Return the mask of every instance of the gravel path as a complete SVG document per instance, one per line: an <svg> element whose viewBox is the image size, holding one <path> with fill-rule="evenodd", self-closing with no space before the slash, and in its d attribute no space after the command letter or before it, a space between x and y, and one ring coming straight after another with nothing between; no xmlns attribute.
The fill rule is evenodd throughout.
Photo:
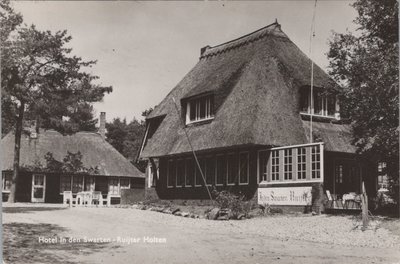
<svg viewBox="0 0 400 264"><path fill-rule="evenodd" d="M241 221L216 221L180 217L149 211L143 211L135 209L109 208L70 208L63 210L35 210L24 212L10 212L7 207L9 213L3 213L3 224L19 223L56 225L66 229L62 236L81 238L110 238L115 240L108 244L103 250L84 254L75 254L68 257L69 261L79 263L242 263L394 263L400 263L400 241L399 237L382 228L367 231L353 230L353 223L351 217L333 216L280 216L257 218ZM127 242L133 238L141 239L139 242ZM145 237L159 242L145 242Z"/></svg>

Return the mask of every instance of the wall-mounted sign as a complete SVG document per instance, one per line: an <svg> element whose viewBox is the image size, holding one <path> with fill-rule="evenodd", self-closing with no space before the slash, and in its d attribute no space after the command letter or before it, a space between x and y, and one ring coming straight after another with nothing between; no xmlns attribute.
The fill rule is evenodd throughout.
<svg viewBox="0 0 400 264"><path fill-rule="evenodd" d="M311 186L309 187L272 187L258 188L258 204L281 205L311 205L312 200L312 196L311 192L312 188Z"/></svg>

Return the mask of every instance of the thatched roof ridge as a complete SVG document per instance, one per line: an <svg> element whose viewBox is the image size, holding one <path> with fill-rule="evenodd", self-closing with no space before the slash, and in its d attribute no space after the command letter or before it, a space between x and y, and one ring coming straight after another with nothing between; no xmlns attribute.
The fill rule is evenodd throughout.
<svg viewBox="0 0 400 264"><path fill-rule="evenodd" d="M300 88L310 85L311 61L282 31L279 24L275 23L230 42L203 50L202 56L196 65L177 85L152 112L147 119L151 126L153 117L165 116L154 133L146 141L141 157L153 157L190 152L190 147L184 133L183 107L185 99L204 93L214 93L215 109L214 119L209 123L187 127L188 134L195 151L201 151L245 145L258 145L281 146L308 142L299 112L299 98ZM336 89L337 85L322 69L314 65L314 86L326 89Z"/></svg>
<svg viewBox="0 0 400 264"><path fill-rule="evenodd" d="M144 177L144 175L103 138L100 134L91 132L79 132L75 134L65 136L53 130L41 130L38 134L37 138L31 138L27 135L23 135L21 139L20 166L25 167L33 166L37 161L43 165L47 165L44 157L46 153L51 152L56 160L61 161L66 156L68 151L74 153L81 151L83 166L87 168L93 168L97 167L99 171L99 175L106 176ZM14 134L11 132L1 139L1 149L2 155L1 170L12 170L14 151Z"/></svg>

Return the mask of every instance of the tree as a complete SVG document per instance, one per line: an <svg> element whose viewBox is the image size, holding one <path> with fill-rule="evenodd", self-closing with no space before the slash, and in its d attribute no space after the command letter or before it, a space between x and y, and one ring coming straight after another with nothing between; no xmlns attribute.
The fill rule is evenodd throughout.
<svg viewBox="0 0 400 264"><path fill-rule="evenodd" d="M113 88L94 84L92 82L99 78L86 73L81 69L94 65L96 61L84 61L79 57L71 56L72 49L65 47L71 38L66 31L60 31L53 33L49 31L39 31L34 25L28 26L20 26L12 21L8 21L13 15L2 16L0 24L14 25L4 32L5 40L1 42L1 82L2 102L6 107L2 109L2 115L13 124L15 131L15 141L13 171L12 183L8 202L15 202L15 196L19 171L20 144L25 114L37 120L41 127L55 129L62 133L73 133L78 131L83 127L92 127L89 113L93 102L101 101L105 93L110 93ZM85 116L85 112L86 119L82 121L79 117ZM13 10L7 9L9 5L5 4L5 10Z"/></svg>
<svg viewBox="0 0 400 264"><path fill-rule="evenodd" d="M359 26L355 35L347 31L345 34L335 33L330 41L330 49L328 53L330 73L336 80L343 84L344 89L341 95L343 114L352 121L353 135L353 142L360 153L375 161L383 161L387 162L388 175L398 183L399 169L398 165L399 161L399 100L398 55L399 51L398 34L398 1L358 0L352 6L358 11L358 16L354 22Z"/></svg>
<svg viewBox="0 0 400 264"><path fill-rule="evenodd" d="M133 164L138 167L139 170L144 171L146 166L146 161L138 161L136 160L139 153L146 128L146 125L144 121L139 121L135 118L129 123L127 123L126 119L115 118L112 122L106 124L107 133L106 134L106 140L126 158ZM146 117L152 112L153 108L149 108L142 112L142 117Z"/></svg>
<svg viewBox="0 0 400 264"><path fill-rule="evenodd" d="M145 130L145 122L140 122L135 118L129 123L127 123L126 119L121 120L120 118L116 118L111 122L106 124L107 133L106 134L106 140L126 158L133 164L137 165L135 161L140 150L142 138L143 138ZM142 166L138 166L139 169L143 169Z"/></svg>

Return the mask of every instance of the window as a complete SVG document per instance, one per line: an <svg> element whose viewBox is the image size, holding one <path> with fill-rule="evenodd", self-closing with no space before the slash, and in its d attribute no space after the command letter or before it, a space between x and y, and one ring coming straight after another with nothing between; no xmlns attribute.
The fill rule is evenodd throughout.
<svg viewBox="0 0 400 264"><path fill-rule="evenodd" d="M335 182L338 183L343 183L343 165L339 164L341 165L336 165L335 168Z"/></svg>
<svg viewBox="0 0 400 264"><path fill-rule="evenodd" d="M83 191L83 176L81 175L75 175L71 178L73 178L72 183L72 191L73 193L77 193Z"/></svg>
<svg viewBox="0 0 400 264"><path fill-rule="evenodd" d="M388 187L389 182L387 174L387 171L386 166L387 168L386 162L379 162L378 165L378 189L385 188L383 189L387 189Z"/></svg>
<svg viewBox="0 0 400 264"><path fill-rule="evenodd" d="M301 148L297 148L297 168L297 179L306 179L306 148L302 147Z"/></svg>
<svg viewBox="0 0 400 264"><path fill-rule="evenodd" d="M109 178L108 181L109 187L108 185L109 189L108 187L108 193L114 195L119 195L119 179L117 178Z"/></svg>
<svg viewBox="0 0 400 264"><path fill-rule="evenodd" d="M95 180L93 176L85 176L85 186L84 190L87 191L94 191L95 189Z"/></svg>
<svg viewBox="0 0 400 264"><path fill-rule="evenodd" d="M292 178L292 149L285 149L284 152L284 179L287 180L291 180Z"/></svg>
<svg viewBox="0 0 400 264"><path fill-rule="evenodd" d="M249 180L249 155L246 151L245 153L240 153L239 156L239 184L248 184Z"/></svg>
<svg viewBox="0 0 400 264"><path fill-rule="evenodd" d="M237 179L238 172L238 168L237 166L238 162L235 154L229 154L227 159L228 165L227 164L228 170L227 168L228 180L228 185L233 185L236 183Z"/></svg>
<svg viewBox="0 0 400 264"><path fill-rule="evenodd" d="M60 193L63 193L65 191L71 191L72 189L72 181L71 183L72 178L71 176L65 175L61 175L60 178Z"/></svg>
<svg viewBox="0 0 400 264"><path fill-rule="evenodd" d="M186 159L186 167L185 182L185 186L193 186L194 179L195 173L195 164L194 159Z"/></svg>
<svg viewBox="0 0 400 264"><path fill-rule="evenodd" d="M216 185L223 185L226 180L227 167L226 156L224 155L217 155L216 160Z"/></svg>
<svg viewBox="0 0 400 264"><path fill-rule="evenodd" d="M120 178L120 189L130 189L130 179L128 178Z"/></svg>
<svg viewBox="0 0 400 264"><path fill-rule="evenodd" d="M214 116L214 103L213 96L204 96L199 98L193 99L187 102L186 113L186 124L205 120L209 120L213 118Z"/></svg>
<svg viewBox="0 0 400 264"><path fill-rule="evenodd" d="M300 109L301 113L316 115L328 117L335 117L336 111L336 95L324 95L321 91L315 90L313 92L313 108L311 105L310 95L311 93L309 87L306 89L302 90L300 100Z"/></svg>
<svg viewBox="0 0 400 264"><path fill-rule="evenodd" d="M267 163L268 165L269 152L265 151L260 151L259 154L259 173L260 179L259 177L259 182L263 182L267 181L268 169Z"/></svg>
<svg viewBox="0 0 400 264"><path fill-rule="evenodd" d="M174 160L169 160L168 163L168 167L167 182L167 186L170 187L174 187L175 185L176 175L176 171L175 164Z"/></svg>
<svg viewBox="0 0 400 264"><path fill-rule="evenodd" d="M279 179L279 152L278 150L274 150L272 151L271 162L271 180L274 181L278 181Z"/></svg>
<svg viewBox="0 0 400 264"><path fill-rule="evenodd" d="M202 186L204 183L203 177L205 177L205 171L206 173L205 166L205 162L204 158L198 158L198 161L200 165L201 170L200 172L198 165L196 164L195 182L195 185L198 186Z"/></svg>
<svg viewBox="0 0 400 264"><path fill-rule="evenodd" d="M12 172L3 172L2 175L2 191L7 192L9 192L11 187L12 181Z"/></svg>
<svg viewBox="0 0 400 264"><path fill-rule="evenodd" d="M319 146L314 146L310 149L312 150L311 157L311 161L312 166L311 173L313 179L316 178L320 178L320 150Z"/></svg>
<svg viewBox="0 0 400 264"><path fill-rule="evenodd" d="M178 187L182 187L184 185L185 175L185 160L181 159L179 160L177 160L176 177L176 186Z"/></svg>
<svg viewBox="0 0 400 264"><path fill-rule="evenodd" d="M215 161L214 157L211 156L206 158L206 181L207 185L213 185L214 183L213 181L215 177Z"/></svg>

